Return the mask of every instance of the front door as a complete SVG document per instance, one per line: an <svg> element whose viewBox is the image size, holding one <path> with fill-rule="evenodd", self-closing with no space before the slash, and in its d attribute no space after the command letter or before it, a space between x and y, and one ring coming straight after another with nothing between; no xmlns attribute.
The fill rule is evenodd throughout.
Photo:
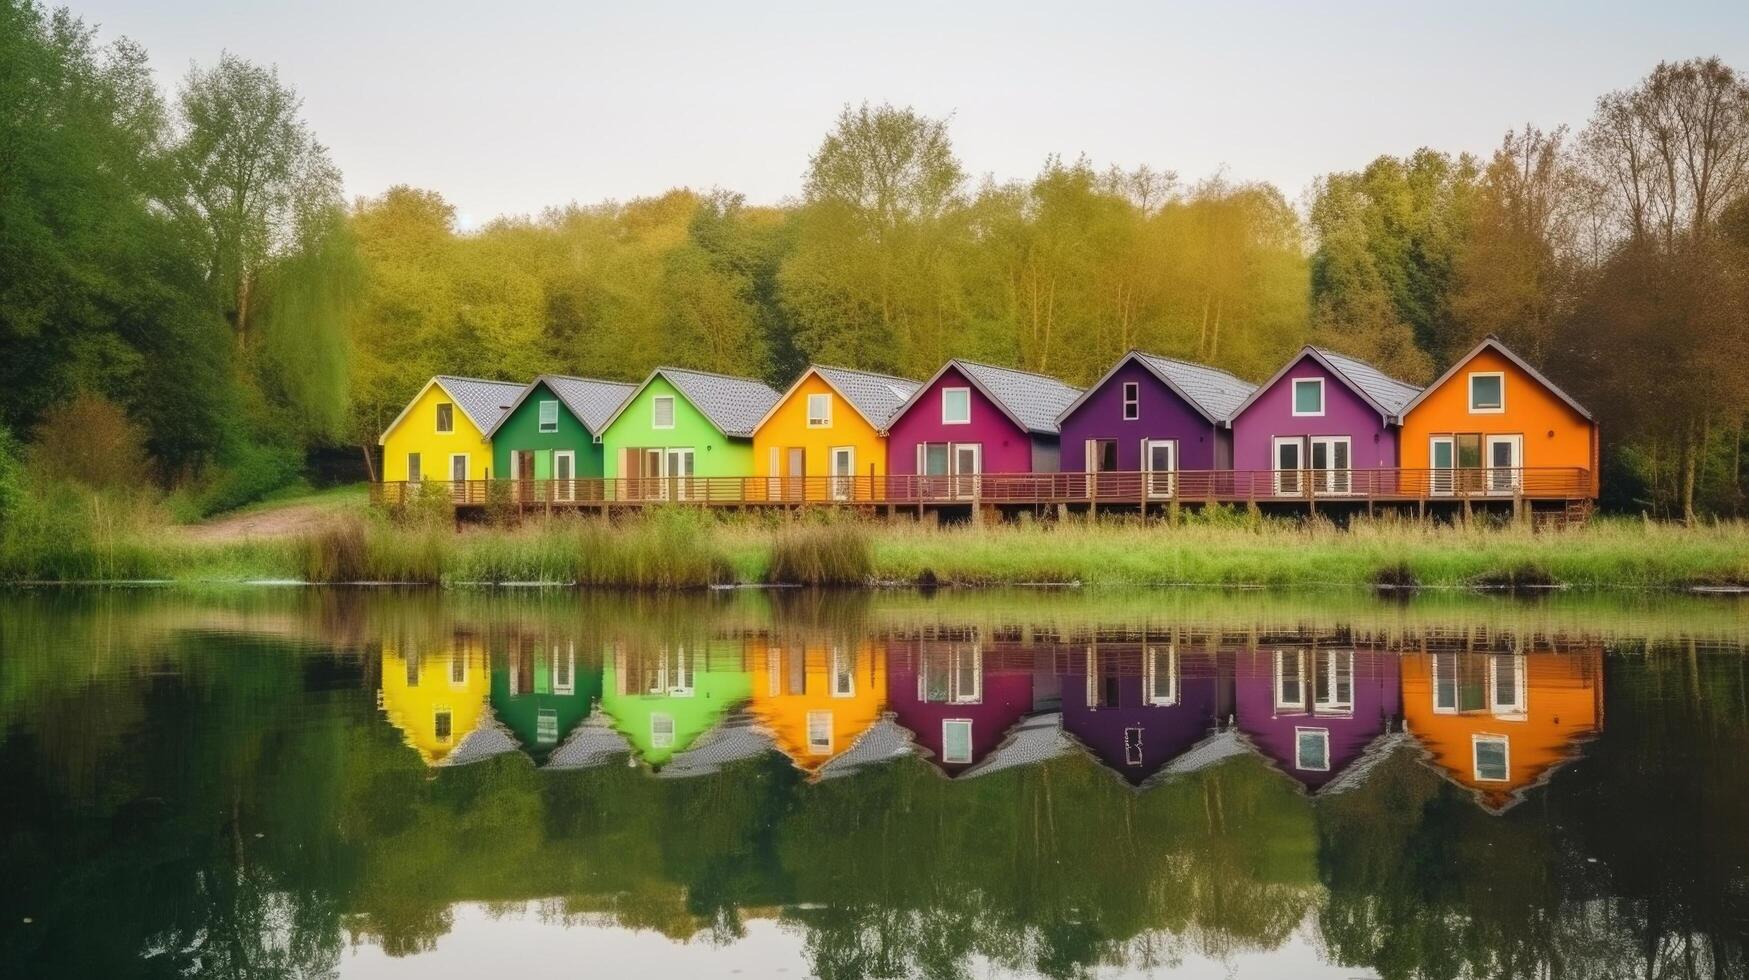
<svg viewBox="0 0 1749 980"><path fill-rule="evenodd" d="M574 451L556 451L553 455L554 500L565 502L575 501L575 474Z"/></svg>
<svg viewBox="0 0 1749 980"><path fill-rule="evenodd" d="M469 476L469 457L465 454L451 454L451 471L450 476L454 495L456 500L464 502L467 498L467 483Z"/></svg>
<svg viewBox="0 0 1749 980"><path fill-rule="evenodd" d="M948 488L950 468L950 443L927 443L918 445L919 497L930 499L944 497Z"/></svg>
<svg viewBox="0 0 1749 980"><path fill-rule="evenodd" d="M662 479L664 458L663 450L656 448L640 450L639 485L638 492L633 495L640 499L665 499L665 485Z"/></svg>
<svg viewBox="0 0 1749 980"><path fill-rule="evenodd" d="M1310 467L1313 471L1314 492L1325 494L1346 494L1351 492L1350 438L1345 436L1334 437L1327 436L1310 438Z"/></svg>
<svg viewBox="0 0 1749 980"><path fill-rule="evenodd" d="M854 495L854 451L852 447L834 447L830 453L831 499L843 501L852 499Z"/></svg>
<svg viewBox="0 0 1749 980"><path fill-rule="evenodd" d="M1298 495L1302 492L1300 471L1303 466L1303 441L1297 438L1277 438L1274 445L1275 479L1275 492L1279 495Z"/></svg>
<svg viewBox="0 0 1749 980"><path fill-rule="evenodd" d="M954 496L958 499L971 499L977 496L980 490L981 458L981 444L956 444L952 447Z"/></svg>
<svg viewBox="0 0 1749 980"><path fill-rule="evenodd" d="M799 500L805 497L806 455L805 449L801 447L792 447L786 451L786 496L789 499Z"/></svg>
<svg viewBox="0 0 1749 980"><path fill-rule="evenodd" d="M1091 439L1086 441L1086 454L1087 492L1090 497L1096 497L1100 494L1101 484L1105 482L1109 491L1109 481L1102 481L1100 474L1115 472L1118 468L1117 449L1117 441L1112 439Z"/></svg>
<svg viewBox="0 0 1749 980"><path fill-rule="evenodd" d="M695 489L692 478L694 474L694 451L690 448L671 448L666 451L664 475L666 488L663 499L683 500L692 499Z"/></svg>
<svg viewBox="0 0 1749 980"><path fill-rule="evenodd" d="M1431 494L1439 496L1450 496L1454 491L1455 447L1453 438L1449 436L1435 436L1430 439L1429 456L1430 462L1429 489Z"/></svg>
<svg viewBox="0 0 1749 980"><path fill-rule="evenodd" d="M1150 497L1169 498L1175 494L1176 446L1173 440L1142 440L1142 460L1146 474L1147 492Z"/></svg>
<svg viewBox="0 0 1749 980"><path fill-rule="evenodd" d="M1522 437L1516 435L1494 436L1486 437L1487 468L1486 485L1489 494L1508 495L1520 491L1522 484Z"/></svg>

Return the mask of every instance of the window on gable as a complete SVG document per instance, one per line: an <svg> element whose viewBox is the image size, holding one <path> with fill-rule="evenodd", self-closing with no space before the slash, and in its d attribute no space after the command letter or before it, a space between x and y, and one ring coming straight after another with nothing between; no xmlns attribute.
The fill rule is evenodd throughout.
<svg viewBox="0 0 1749 980"><path fill-rule="evenodd" d="M652 399L652 427L658 429L672 429L674 425L674 396L657 396Z"/></svg>
<svg viewBox="0 0 1749 980"><path fill-rule="evenodd" d="M942 424L968 424L970 420L970 407L969 388L960 387L958 388L943 388L942 393Z"/></svg>
<svg viewBox="0 0 1749 980"><path fill-rule="evenodd" d="M1478 781L1507 781L1510 776L1509 753L1509 743L1506 737L1498 735L1477 734L1472 736L1474 776Z"/></svg>
<svg viewBox="0 0 1749 980"><path fill-rule="evenodd" d="M1292 390L1293 402L1292 415L1297 416L1322 416L1324 412L1324 383L1322 378L1294 379Z"/></svg>
<svg viewBox="0 0 1749 980"><path fill-rule="evenodd" d="M1296 739L1295 768L1301 770L1326 771L1330 768L1329 747L1329 731L1324 729L1295 728Z"/></svg>
<svg viewBox="0 0 1749 980"><path fill-rule="evenodd" d="M1135 420L1139 418L1139 382L1125 382L1123 386L1123 420Z"/></svg>
<svg viewBox="0 0 1749 980"><path fill-rule="evenodd" d="M1496 373L1474 373L1469 375L1469 408L1471 412L1501 412L1504 408L1504 374Z"/></svg>
<svg viewBox="0 0 1749 980"><path fill-rule="evenodd" d="M438 403L436 407L436 431L440 433L448 433L453 432L453 413L454 407L452 403Z"/></svg>
<svg viewBox="0 0 1749 980"><path fill-rule="evenodd" d="M808 394L807 406L808 412L807 424L809 428L818 428L831 427L831 395L826 393Z"/></svg>
<svg viewBox="0 0 1749 980"><path fill-rule="evenodd" d="M539 431L543 433L554 433L558 431L558 402L554 400L542 400L539 404Z"/></svg>

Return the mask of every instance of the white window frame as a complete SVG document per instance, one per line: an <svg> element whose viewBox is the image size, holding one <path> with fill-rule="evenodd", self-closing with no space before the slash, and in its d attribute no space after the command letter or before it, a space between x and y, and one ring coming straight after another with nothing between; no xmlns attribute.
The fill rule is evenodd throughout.
<svg viewBox="0 0 1749 980"><path fill-rule="evenodd" d="M1179 662L1175 645L1168 644L1163 647L1159 645L1144 645L1144 685L1143 690L1144 704L1152 706L1175 706L1179 700ZM1163 696L1157 692L1159 676L1157 657L1160 652L1166 653L1167 679L1167 691Z"/></svg>
<svg viewBox="0 0 1749 980"><path fill-rule="evenodd" d="M1146 475L1146 485L1147 493L1150 498L1170 498L1176 495L1176 476L1179 453L1177 439L1142 439L1141 444L1141 466ZM1168 450L1170 466L1165 470L1156 470L1153 466L1153 450L1157 448L1164 448Z"/></svg>
<svg viewBox="0 0 1749 980"><path fill-rule="evenodd" d="M434 431L439 434L453 434L455 430L455 404L451 402L437 402L434 408ZM440 410L448 407L449 423L447 428L443 426L444 413Z"/></svg>
<svg viewBox="0 0 1749 980"><path fill-rule="evenodd" d="M830 447L828 454L828 472L831 478L831 500L849 500L853 498L855 489L855 451L853 446ZM837 472L840 459L847 460L843 475Z"/></svg>
<svg viewBox="0 0 1749 980"><path fill-rule="evenodd" d="M1431 436L1429 440L1429 491L1432 496L1449 496L1455 493L1457 466L1455 435L1448 434ZM1437 447L1442 443L1448 447L1450 463L1448 467L1440 467L1435 464Z"/></svg>
<svg viewBox="0 0 1749 980"><path fill-rule="evenodd" d="M1327 657L1325 683L1327 696L1319 697L1315 682L1312 693L1313 710L1315 714L1324 715L1352 716L1354 708L1355 653L1350 651L1318 651ZM1345 668L1348 681L1348 701L1336 700L1337 681L1340 668ZM1314 670L1318 666L1314 657Z"/></svg>
<svg viewBox="0 0 1749 980"><path fill-rule="evenodd" d="M1142 766L1145 758L1145 752L1143 744L1144 730L1138 726L1126 726L1123 735L1123 743L1126 765L1132 767ZM1134 736L1133 745L1131 739L1132 732Z"/></svg>
<svg viewBox="0 0 1749 980"><path fill-rule="evenodd" d="M1511 778L1510 739L1507 735L1495 733L1474 733L1472 737L1472 772L1477 782L1509 782ZM1491 744L1498 743L1502 749L1502 759L1505 771L1501 776L1484 776L1481 771L1479 760L1479 748L1484 743Z"/></svg>
<svg viewBox="0 0 1749 980"><path fill-rule="evenodd" d="M676 397L672 395L654 395L651 400L652 411L651 420L651 428L657 430L671 430L675 428L676 414ZM668 424L661 424L658 406L664 402L668 403Z"/></svg>
<svg viewBox="0 0 1749 980"><path fill-rule="evenodd" d="M1139 382L1133 381L1125 381L1122 389L1123 403L1123 420L1128 421L1139 420Z"/></svg>
<svg viewBox="0 0 1749 980"><path fill-rule="evenodd" d="M575 641L567 641L567 648L562 654L556 644L551 647L552 663L552 685L554 694L564 696L574 695L576 671L575 664ZM564 669L561 674L561 665Z"/></svg>
<svg viewBox="0 0 1749 980"><path fill-rule="evenodd" d="M1291 380L1290 391L1290 409L1292 417L1324 417L1326 413L1326 398L1325 379L1321 377L1312 378L1295 378ZM1299 409L1299 400L1297 395L1299 388L1303 384L1311 384L1316 385L1318 393L1318 410L1311 412L1304 412Z"/></svg>
<svg viewBox="0 0 1749 980"><path fill-rule="evenodd" d="M811 393L807 395L806 407L806 427L810 429L830 428L832 424L833 400L830 393ZM816 416L815 405L815 399L820 399L825 409Z"/></svg>
<svg viewBox="0 0 1749 980"><path fill-rule="evenodd" d="M675 742L675 725L673 715L663 712L655 712L650 715L650 743L652 748L672 748ZM661 730L659 723L665 723L666 731Z"/></svg>
<svg viewBox="0 0 1749 980"><path fill-rule="evenodd" d="M981 486L982 464L982 443L949 443L949 450L952 496L957 499L973 499L979 494ZM963 473L959 465L962 452L969 450L973 455L974 468L971 474Z"/></svg>
<svg viewBox="0 0 1749 980"><path fill-rule="evenodd" d="M855 656L841 645L834 644L830 648L828 663L828 683L830 696L834 698L853 698L856 692L855 675Z"/></svg>
<svg viewBox="0 0 1749 980"><path fill-rule="evenodd" d="M1488 695L1491 714L1497 719L1511 721L1524 721L1528 719L1527 658L1524 654L1496 654L1490 661L1488 673ZM1509 702L1501 700L1499 688L1499 669L1509 662L1514 675L1514 699Z"/></svg>
<svg viewBox="0 0 1749 980"><path fill-rule="evenodd" d="M1484 415L1505 414L1506 398L1505 373L1500 370L1490 372L1471 372L1467 374L1466 394L1469 414L1480 414ZM1499 379L1500 404L1495 407L1478 407L1476 403L1475 379L1490 377Z"/></svg>
<svg viewBox="0 0 1749 980"><path fill-rule="evenodd" d="M942 425L971 425L971 387L943 387L941 391L942 400L941 404L942 420ZM949 417L949 396L956 393L963 395L965 406L965 418L956 419Z"/></svg>
<svg viewBox="0 0 1749 980"><path fill-rule="evenodd" d="M834 745L833 720L833 712L829 710L810 710L806 716L807 754L817 756L828 756L832 754Z"/></svg>
<svg viewBox="0 0 1749 980"><path fill-rule="evenodd" d="M950 718L942 720L942 762L948 764L971 764L975 752L973 745L973 719L965 718ZM966 751L963 756L950 755L948 731L953 726L963 726L966 735L965 740Z"/></svg>
<svg viewBox="0 0 1749 980"><path fill-rule="evenodd" d="M1523 436L1518 434L1484 434L1483 439L1483 458L1484 474L1483 485L1490 495L1512 495L1520 491L1523 462ZM1512 466L1503 469L1494 465L1494 446L1503 444L1510 445Z"/></svg>
<svg viewBox="0 0 1749 980"><path fill-rule="evenodd" d="M975 643L954 643L944 651L930 651L923 655L917 675L917 700L922 703L981 704L982 671L980 646ZM929 697L930 680L934 670L946 671L946 701L931 701ZM960 683L961 668L969 661L971 668L970 674L971 682L964 690Z"/></svg>
<svg viewBox="0 0 1749 980"><path fill-rule="evenodd" d="M550 434L558 432L559 424L559 403L557 399L543 399L538 402L538 432ZM551 419L549 423L548 417L550 413Z"/></svg>
<svg viewBox="0 0 1749 980"><path fill-rule="evenodd" d="M556 708L537 708L536 743L541 744L555 744L558 740L558 721Z"/></svg>
<svg viewBox="0 0 1749 980"><path fill-rule="evenodd" d="M555 450L553 454L552 470L555 489L554 497L555 501L568 502L575 500L576 478L575 452L570 450ZM559 476L559 464L561 459L566 461L569 476Z"/></svg>
<svg viewBox="0 0 1749 980"><path fill-rule="evenodd" d="M1330 730L1325 728L1295 727L1294 769L1301 771L1309 771L1326 772L1330 770ZM1315 737L1322 743L1322 765L1302 765L1303 758L1301 749L1302 741L1308 737Z"/></svg>
<svg viewBox="0 0 1749 980"><path fill-rule="evenodd" d="M1304 484L1308 450L1304 437L1279 437L1272 438L1271 451L1272 468L1274 475L1274 490L1277 495L1290 496L1301 496L1305 489ZM1281 449L1285 444L1294 446L1298 465L1291 469L1282 469L1281 464ZM1291 483L1283 479L1285 475L1291 475Z"/></svg>
<svg viewBox="0 0 1749 980"><path fill-rule="evenodd" d="M1355 461L1351 435L1316 435L1307 437L1306 444L1303 450L1305 454L1305 469L1310 473L1314 491L1320 495L1341 496L1351 494L1353 487L1352 475ZM1327 457L1333 462L1335 456L1334 447L1340 445L1346 448L1348 463L1347 467L1315 467L1312 461L1316 447L1321 444L1326 446Z"/></svg>
<svg viewBox="0 0 1749 980"><path fill-rule="evenodd" d="M1433 713L1443 715L1459 715L1459 697L1458 690L1460 681L1455 671L1452 675L1449 691L1451 699L1449 704L1441 704L1441 677L1440 673L1441 655L1433 653L1430 657L1430 698Z"/></svg>
<svg viewBox="0 0 1749 980"><path fill-rule="evenodd" d="M1307 688L1310 681L1306 660L1306 650L1297 650L1276 650L1274 656L1274 685L1272 691L1272 700L1276 713L1306 714ZM1293 675L1297 682L1298 698L1292 701L1284 700L1282 695L1283 683L1288 674L1286 660L1289 656L1293 657Z"/></svg>

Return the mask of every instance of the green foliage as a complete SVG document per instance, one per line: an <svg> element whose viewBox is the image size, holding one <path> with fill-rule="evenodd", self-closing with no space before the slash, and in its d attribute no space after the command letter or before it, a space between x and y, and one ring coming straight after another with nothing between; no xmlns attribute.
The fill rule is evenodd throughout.
<svg viewBox="0 0 1749 980"><path fill-rule="evenodd" d="M859 586L868 584L874 577L874 561L870 530L857 521L843 519L820 521L800 521L788 524L777 531L771 545L771 557L767 574L770 582L814 586Z"/></svg>
<svg viewBox="0 0 1749 980"><path fill-rule="evenodd" d="M145 438L140 429L114 403L82 391L67 402L55 406L45 413L30 451L31 465L50 480L75 482L98 490L137 487L146 471Z"/></svg>
<svg viewBox="0 0 1749 980"><path fill-rule="evenodd" d="M0 424L0 529L4 529L10 515L19 507L25 494L24 471L21 447L5 427Z"/></svg>

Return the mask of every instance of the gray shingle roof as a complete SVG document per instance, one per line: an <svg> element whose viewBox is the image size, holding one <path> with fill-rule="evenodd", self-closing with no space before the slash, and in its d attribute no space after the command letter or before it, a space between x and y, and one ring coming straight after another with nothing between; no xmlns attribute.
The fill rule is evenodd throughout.
<svg viewBox="0 0 1749 980"><path fill-rule="evenodd" d="M1060 711L1027 717L1008 732L1004 740L982 762L961 774L961 778L974 778L1010 769L1036 765L1069 753L1074 750L1074 742L1062 732Z"/></svg>
<svg viewBox="0 0 1749 980"><path fill-rule="evenodd" d="M656 774L662 778L682 778L716 773L731 763L754 758L774 749L773 739L742 713L729 718L697 740L690 748L672 757Z"/></svg>
<svg viewBox="0 0 1749 980"><path fill-rule="evenodd" d="M850 748L824 763L817 771L818 778L823 780L852 774L865 768L908 757L914 753L911 733L898 724L888 713L878 720L861 734Z"/></svg>
<svg viewBox="0 0 1749 980"><path fill-rule="evenodd" d="M605 422L636 389L636 384L566 376L544 376L543 378L571 412L594 435L599 435Z"/></svg>
<svg viewBox="0 0 1749 980"><path fill-rule="evenodd" d="M912 396L919 386L918 382L907 379L837 367L814 366L814 370L842 393L875 428L884 429L901 406Z"/></svg>
<svg viewBox="0 0 1749 980"><path fill-rule="evenodd" d="M1353 384L1394 417L1421 391L1419 387L1392 378L1366 362L1322 348L1313 348Z"/></svg>
<svg viewBox="0 0 1749 980"><path fill-rule="evenodd" d="M517 752L518 744L513 734L496 719L489 709L482 712L479 720L474 729L465 734L452 750L434 765L442 767L452 767L472 764L505 754Z"/></svg>
<svg viewBox="0 0 1749 980"><path fill-rule="evenodd" d="M1049 376L955 359L950 363L975 382L1030 431L1054 435L1058 433L1057 418L1083 391Z"/></svg>
<svg viewBox="0 0 1749 980"><path fill-rule="evenodd" d="M579 769L595 767L626 759L632 754L632 748L624 736L615 729L598 708L561 743L549 756L544 769Z"/></svg>
<svg viewBox="0 0 1749 980"><path fill-rule="evenodd" d="M453 398L458 406L482 433L490 432L520 395L526 386L522 384L444 375L435 378Z"/></svg>
<svg viewBox="0 0 1749 980"><path fill-rule="evenodd" d="M1137 352L1137 357L1156 373L1169 379L1174 386L1187 397L1194 401L1207 417L1216 420L1224 420L1255 391L1256 386L1224 371L1203 365L1141 352Z"/></svg>
<svg viewBox="0 0 1749 980"><path fill-rule="evenodd" d="M661 367L654 372L666 378L677 389L725 435L746 438L751 437L753 430L782 395L762 382L752 379L667 367Z"/></svg>

